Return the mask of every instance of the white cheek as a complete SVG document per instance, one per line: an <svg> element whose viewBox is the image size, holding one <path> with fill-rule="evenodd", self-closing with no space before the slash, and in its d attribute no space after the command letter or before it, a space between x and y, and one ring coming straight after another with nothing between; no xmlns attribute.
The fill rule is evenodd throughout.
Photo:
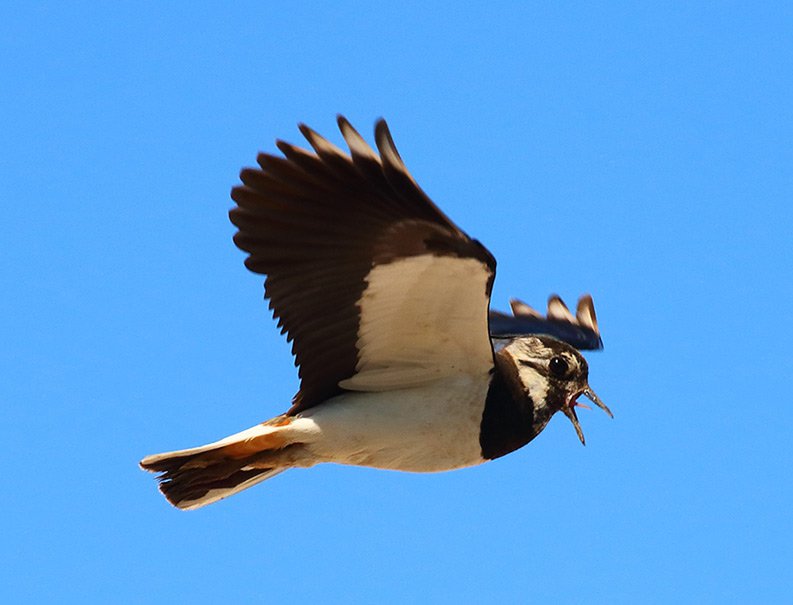
<svg viewBox="0 0 793 605"><path fill-rule="evenodd" d="M520 380L527 389L533 401L536 408L542 408L547 407L548 381L536 369L527 366L519 365L518 372Z"/></svg>

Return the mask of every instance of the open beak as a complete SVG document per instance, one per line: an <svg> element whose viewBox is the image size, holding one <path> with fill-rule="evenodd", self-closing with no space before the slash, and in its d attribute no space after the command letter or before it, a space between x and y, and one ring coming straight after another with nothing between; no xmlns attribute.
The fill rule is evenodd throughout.
<svg viewBox="0 0 793 605"><path fill-rule="evenodd" d="M608 414L613 419L613 414L609 409L592 390L587 384L586 388L569 399L567 403L562 408L562 412L566 415L573 425L582 445L585 445L585 439L575 411L576 406L584 406L576 401L579 396L583 395Z"/></svg>

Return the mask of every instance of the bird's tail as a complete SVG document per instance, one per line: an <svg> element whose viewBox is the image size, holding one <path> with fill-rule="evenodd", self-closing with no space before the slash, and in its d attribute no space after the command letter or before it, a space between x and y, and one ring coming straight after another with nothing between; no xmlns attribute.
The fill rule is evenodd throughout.
<svg viewBox="0 0 793 605"><path fill-rule="evenodd" d="M288 417L280 416L271 420L216 442L200 447L147 456L140 463L141 469L158 473L159 488L168 501L179 509L188 510L198 508L225 498L274 476L290 467L277 464L278 457L271 454L283 450L289 443L283 430L290 422Z"/></svg>

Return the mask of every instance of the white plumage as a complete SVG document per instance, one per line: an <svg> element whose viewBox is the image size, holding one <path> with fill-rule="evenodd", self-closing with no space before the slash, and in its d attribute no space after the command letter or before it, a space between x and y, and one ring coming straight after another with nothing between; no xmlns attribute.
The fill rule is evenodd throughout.
<svg viewBox="0 0 793 605"><path fill-rule="evenodd" d="M558 296L550 298L547 321L523 303L513 302L516 322L503 315L488 315L496 262L486 248L460 230L418 187L400 158L384 121L378 121L375 132L379 156L341 116L338 123L351 151L350 156L306 126L300 126L314 153L278 141L285 158L263 154L257 159L261 169L244 169L231 197L239 204L229 215L239 230L233 241L249 254L245 266L266 276L265 291L276 318L292 343L301 378L300 389L287 413L208 445L145 457L140 463L144 469L160 473L160 488L170 502L182 509L194 509L222 499L291 468L305 468L321 463L336 463L412 472L438 472L479 464L523 447L541 431L557 410L571 418L583 442L574 407L580 393L596 398L587 384L587 364L575 349L550 337L523 336L512 331L523 319L580 338L582 330L600 344L591 298L580 301L576 320ZM495 316L508 333L492 344L489 325Z"/></svg>

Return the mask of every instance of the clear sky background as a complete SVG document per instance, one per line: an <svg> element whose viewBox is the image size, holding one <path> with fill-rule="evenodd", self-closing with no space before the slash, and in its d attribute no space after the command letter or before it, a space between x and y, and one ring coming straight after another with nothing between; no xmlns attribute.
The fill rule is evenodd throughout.
<svg viewBox="0 0 793 605"><path fill-rule="evenodd" d="M105 3L4 2L0 11L0 390L3 485L0 497L0 601L78 603L321 602L325 603L486 602L622 603L789 602L793 589L793 481L791 477L793 291L793 12L790 3L518 3L400 2L389 8L365 2ZM205 443L281 413L298 386L291 355L262 301L261 279L245 270L226 215L239 170L279 138L299 143L298 120L337 140L335 113L342 112L370 139L375 118L386 116L404 159L421 185L460 226L487 245L500 262L492 304L503 309L512 295L540 307L552 291L572 302L584 291L594 295L606 349L589 355L592 385L616 415L582 411L585 449L561 415L531 445L501 460L470 470L425 476L334 466L289 472L234 498L190 514L171 509L136 462L146 454Z"/></svg>

